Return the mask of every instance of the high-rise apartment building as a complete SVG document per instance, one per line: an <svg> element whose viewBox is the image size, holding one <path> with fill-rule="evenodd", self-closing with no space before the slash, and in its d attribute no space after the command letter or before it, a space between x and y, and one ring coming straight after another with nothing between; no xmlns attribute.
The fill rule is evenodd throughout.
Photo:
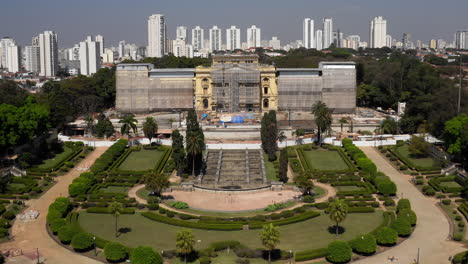
<svg viewBox="0 0 468 264"><path fill-rule="evenodd" d="M386 37L386 45L384 46L391 48L393 45L393 40L391 35L387 34Z"/></svg>
<svg viewBox="0 0 468 264"><path fill-rule="evenodd" d="M229 50L241 49L241 42L240 29L235 26L231 26L230 28L226 29L226 49Z"/></svg>
<svg viewBox="0 0 468 264"><path fill-rule="evenodd" d="M181 39L185 41L187 38L187 27L183 26L179 26L178 28L177 26L176 33L176 39Z"/></svg>
<svg viewBox="0 0 468 264"><path fill-rule="evenodd" d="M104 55L104 49L105 49L104 45L105 45L104 41L104 37L102 35L98 35L96 36L95 37L95 42L99 43L100 46L99 55L102 56Z"/></svg>
<svg viewBox="0 0 468 264"><path fill-rule="evenodd" d="M315 34L316 48L318 50L322 50L323 48L323 31L319 29L320 30L317 30Z"/></svg>
<svg viewBox="0 0 468 264"><path fill-rule="evenodd" d="M24 50L25 57L25 61L24 66L26 70L31 72L38 73L40 72L40 48L37 46L26 46Z"/></svg>
<svg viewBox="0 0 468 264"><path fill-rule="evenodd" d="M314 24L314 20L313 20L309 18L305 18L303 22L303 39L304 47L307 49L316 48L315 33Z"/></svg>
<svg viewBox="0 0 468 264"><path fill-rule="evenodd" d="M114 51L110 49L106 48L104 52L104 56L103 54L102 59L103 63L114 63Z"/></svg>
<svg viewBox="0 0 468 264"><path fill-rule="evenodd" d="M210 52L212 52L217 51L222 49L222 34L221 29L216 26L213 26L209 31L209 46Z"/></svg>
<svg viewBox="0 0 468 264"><path fill-rule="evenodd" d="M14 45L16 45L16 43L13 39L9 37L5 37L5 38L0 39L0 68L7 68L7 47Z"/></svg>
<svg viewBox="0 0 468 264"><path fill-rule="evenodd" d="M361 39L359 35L351 35L346 38L347 42L347 48L351 48L357 50L361 41Z"/></svg>
<svg viewBox="0 0 468 264"><path fill-rule="evenodd" d="M429 45L430 48L432 49L436 49L437 47L437 41L435 39L431 39Z"/></svg>
<svg viewBox="0 0 468 264"><path fill-rule="evenodd" d="M186 44L185 40L179 38L175 40L173 40L172 45L172 53L177 57L182 57L193 58L193 49L192 45L188 44Z"/></svg>
<svg viewBox="0 0 468 264"><path fill-rule="evenodd" d="M85 41L80 42L80 50L79 54L80 60L80 70L81 74L86 75L91 75L95 73L99 70L101 66L100 57L100 43L93 40L89 35Z"/></svg>
<svg viewBox="0 0 468 264"><path fill-rule="evenodd" d="M194 51L198 51L203 49L204 47L204 28L203 30L200 26L196 26L193 30L192 28L192 46Z"/></svg>
<svg viewBox="0 0 468 264"><path fill-rule="evenodd" d="M411 35L410 33L403 33L402 43L402 47L404 50L409 49L411 49L412 48Z"/></svg>
<svg viewBox="0 0 468 264"><path fill-rule="evenodd" d="M126 43L123 39L122 41L119 41L118 50L118 54L119 58L124 58L122 57L126 56L125 51L125 47Z"/></svg>
<svg viewBox="0 0 468 264"><path fill-rule="evenodd" d="M21 69L21 54L20 47L17 45L11 45L6 47L6 68L7 68L9 72L11 72L15 73L20 71Z"/></svg>
<svg viewBox="0 0 468 264"><path fill-rule="evenodd" d="M281 49L281 43L277 36L276 38L275 35L269 42L269 46L273 48L274 50L278 50Z"/></svg>
<svg viewBox="0 0 468 264"><path fill-rule="evenodd" d="M322 48L325 49L329 48L330 46L333 42L333 19L331 18L324 18L323 21L323 44Z"/></svg>
<svg viewBox="0 0 468 264"><path fill-rule="evenodd" d="M438 39L437 42L437 49L442 49L446 48L446 42L442 39Z"/></svg>
<svg viewBox="0 0 468 264"><path fill-rule="evenodd" d="M387 38L386 40L387 34L387 21L381 16L379 16L370 21L370 47L373 48L381 48L385 46L386 46Z"/></svg>
<svg viewBox="0 0 468 264"><path fill-rule="evenodd" d="M40 70L39 75L44 76L51 77L56 75L58 71L58 43L57 34L52 31L45 31L38 35L36 40L33 41L33 43L37 42L40 49Z"/></svg>
<svg viewBox="0 0 468 264"><path fill-rule="evenodd" d="M468 31L458 31L456 32L455 43L455 47L458 49L468 49Z"/></svg>
<svg viewBox="0 0 468 264"><path fill-rule="evenodd" d="M261 29L256 27L257 26L253 25L251 27L247 29L247 45L249 48L256 47L254 48L261 47L262 47L261 42Z"/></svg>
<svg viewBox="0 0 468 264"><path fill-rule="evenodd" d="M165 55L167 51L166 45L167 41L166 26L165 19L164 15L160 14L154 14L149 17L148 22L148 44L147 51L148 57L161 57Z"/></svg>

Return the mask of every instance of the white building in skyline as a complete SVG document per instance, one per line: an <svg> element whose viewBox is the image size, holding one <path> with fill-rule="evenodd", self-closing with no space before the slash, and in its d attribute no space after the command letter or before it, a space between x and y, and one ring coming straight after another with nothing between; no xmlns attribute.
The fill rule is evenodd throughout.
<svg viewBox="0 0 468 264"><path fill-rule="evenodd" d="M80 42L79 46L80 48L79 56L80 60L80 74L89 76L97 72L101 68L100 51L100 43L92 40L92 36L88 36L85 41Z"/></svg>
<svg viewBox="0 0 468 264"><path fill-rule="evenodd" d="M468 31L457 31L456 34L455 41L455 45L456 49L468 49Z"/></svg>
<svg viewBox="0 0 468 264"><path fill-rule="evenodd" d="M21 50L19 46L15 44L6 47L6 68L7 68L9 72L11 72L15 73L20 71L21 69Z"/></svg>
<svg viewBox="0 0 468 264"><path fill-rule="evenodd" d="M221 29L216 26L213 26L209 31L209 48L210 52L212 52L217 51L222 49L222 34Z"/></svg>
<svg viewBox="0 0 468 264"><path fill-rule="evenodd" d="M333 42L333 19L331 18L324 18L323 21L323 44L322 49L326 49L330 47L330 46Z"/></svg>
<svg viewBox="0 0 468 264"><path fill-rule="evenodd" d="M166 45L167 38L166 29L165 17L161 14L152 14L148 19L148 42L147 53L148 57L161 57L165 55L167 50Z"/></svg>
<svg viewBox="0 0 468 264"><path fill-rule="evenodd" d="M204 28L203 30L200 26L196 26L196 27L192 29L192 46L194 51L199 51L203 49L204 49Z"/></svg>
<svg viewBox="0 0 468 264"><path fill-rule="evenodd" d="M172 42L172 51L175 57L182 57L193 58L193 49L192 45L188 44L187 45L185 39L179 38Z"/></svg>
<svg viewBox="0 0 468 264"><path fill-rule="evenodd" d="M118 50L118 54L119 58L123 58L125 55L126 57L125 50L126 41L122 40L123 41L119 41Z"/></svg>
<svg viewBox="0 0 468 264"><path fill-rule="evenodd" d="M100 56L103 56L104 54L105 45L104 41L104 37L101 35L96 35L95 38L95 42L99 43L100 47Z"/></svg>
<svg viewBox="0 0 468 264"><path fill-rule="evenodd" d="M105 63L114 63L114 51L112 49L106 48L104 51L104 53L102 57L102 62Z"/></svg>
<svg viewBox="0 0 468 264"><path fill-rule="evenodd" d="M0 68L7 68L7 47L14 45L16 45L16 43L12 38L8 37L3 37L5 38L0 39Z"/></svg>
<svg viewBox="0 0 468 264"><path fill-rule="evenodd" d="M277 38L279 37L273 36L271 40L269 42L269 46L273 48L274 50L278 50L281 49L281 43L280 39Z"/></svg>
<svg viewBox="0 0 468 264"><path fill-rule="evenodd" d="M181 39L185 41L187 38L187 27L183 26L180 26L176 28L176 39Z"/></svg>
<svg viewBox="0 0 468 264"><path fill-rule="evenodd" d="M58 64L58 43L57 34L52 31L45 31L37 36L37 40L34 40L33 43L37 43L40 48L40 70L39 75L41 76L52 77L56 75L59 69Z"/></svg>
<svg viewBox="0 0 468 264"><path fill-rule="evenodd" d="M226 49L229 50L241 49L241 42L240 29L235 26L231 26L230 28L226 29Z"/></svg>
<svg viewBox="0 0 468 264"><path fill-rule="evenodd" d="M307 49L315 48L317 47L315 39L315 35L314 20L313 20L309 18L305 18L303 22L303 39L304 47Z"/></svg>
<svg viewBox="0 0 468 264"><path fill-rule="evenodd" d="M248 48L252 48L253 47L257 48L258 47L262 47L261 40L261 29L256 27L257 26L253 25L251 27L247 29L247 44Z"/></svg>
<svg viewBox="0 0 468 264"><path fill-rule="evenodd" d="M391 35L387 34L386 37L386 45L384 45L390 48L393 46L393 39Z"/></svg>
<svg viewBox="0 0 468 264"><path fill-rule="evenodd" d="M24 66L27 71L38 73L40 72L40 48L37 46L26 46L25 48L24 46L25 61Z"/></svg>
<svg viewBox="0 0 468 264"><path fill-rule="evenodd" d="M387 38L387 21L381 16L379 16L370 21L370 48L381 48L386 46L387 45L386 40L387 42L386 36Z"/></svg>
<svg viewBox="0 0 468 264"><path fill-rule="evenodd" d="M317 50L322 50L323 48L323 31L319 29L320 30L317 30L315 35L316 47Z"/></svg>
<svg viewBox="0 0 468 264"><path fill-rule="evenodd" d="M349 48L357 50L361 41L361 39L359 35L351 35L346 38L347 42L347 48Z"/></svg>

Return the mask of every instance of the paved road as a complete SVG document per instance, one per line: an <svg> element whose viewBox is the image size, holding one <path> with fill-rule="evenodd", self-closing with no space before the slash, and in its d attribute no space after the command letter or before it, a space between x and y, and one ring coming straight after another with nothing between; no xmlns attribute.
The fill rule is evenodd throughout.
<svg viewBox="0 0 468 264"><path fill-rule="evenodd" d="M418 219L417 227L411 237L399 245L380 254L355 262L361 264L382 264L386 263L399 264L406 264L413 263L417 255L418 247L420 250L420 263L425 264L437 264L450 263L449 257L466 249L459 243L447 240L449 233L449 223L445 216L435 205L435 199L426 197L409 182L410 178L409 176L402 174L393 167L372 147L360 147L365 153L377 166L379 170L383 172L393 180L398 187L398 195L410 199L413 209L417 215ZM392 262L387 259L393 256L399 259Z"/></svg>
<svg viewBox="0 0 468 264"><path fill-rule="evenodd" d="M79 165L63 176L57 177L57 183L43 195L39 198L28 201L28 209L40 211L39 217L34 221L29 222L15 221L12 229L12 233L14 240L6 243L0 244L0 250L17 249L21 249L25 252L30 252L38 248L41 255L46 259L45 264L64 264L68 263L79 264L99 264L99 262L72 252L58 245L48 234L45 227L47 211L49 206L57 197L64 196L68 196L68 185L71 184L72 180L79 176L83 171L78 169L78 167L88 167L109 147L99 147L87 156ZM30 262L17 262L14 258L7 261L7 263L32 263Z"/></svg>

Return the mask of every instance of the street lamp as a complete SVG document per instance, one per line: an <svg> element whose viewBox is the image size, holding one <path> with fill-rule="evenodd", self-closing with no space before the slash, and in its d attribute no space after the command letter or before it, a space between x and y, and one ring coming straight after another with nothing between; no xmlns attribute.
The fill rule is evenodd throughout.
<svg viewBox="0 0 468 264"><path fill-rule="evenodd" d="M96 237L94 235L93 239L94 251L95 256L97 256L97 251L96 244L95 239L96 241Z"/></svg>
<svg viewBox="0 0 468 264"><path fill-rule="evenodd" d="M292 264L292 262L293 252L291 248L289 251L290 255L290 259L289 263Z"/></svg>

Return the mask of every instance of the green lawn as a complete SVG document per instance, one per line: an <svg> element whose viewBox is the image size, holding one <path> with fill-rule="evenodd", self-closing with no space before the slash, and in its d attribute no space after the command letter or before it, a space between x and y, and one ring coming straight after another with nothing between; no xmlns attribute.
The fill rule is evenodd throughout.
<svg viewBox="0 0 468 264"><path fill-rule="evenodd" d="M217 252L218 256L214 258L211 258L211 263L214 264L234 264L238 263L236 261L238 258L234 252L231 249L229 253L225 250L223 251ZM252 264L267 264L268 262L267 260L259 259L249 259L249 263ZM184 264L184 259L178 258L174 258L168 263L173 264ZM279 260L272 263L279 264L283 264L290 263L286 260ZM193 264L199 264L198 260L194 262L189 262L189 261L186 263Z"/></svg>
<svg viewBox="0 0 468 264"><path fill-rule="evenodd" d="M107 186L109 187L98 189L102 192L109 193L127 193L130 188L131 187L117 186Z"/></svg>
<svg viewBox="0 0 468 264"><path fill-rule="evenodd" d="M363 190L363 188L358 186L335 186L336 190L339 191L352 191Z"/></svg>
<svg viewBox="0 0 468 264"><path fill-rule="evenodd" d="M113 216L106 214L90 214L83 212L80 213L79 222L84 229L102 238L122 243L128 246L134 247L140 245L148 245L153 247L158 250L171 249L175 249L175 239L176 233L183 228L181 227L169 225L150 220L138 214L132 215L120 215L119 220L119 228L127 228L131 231L122 234L116 239L114 236ZM324 214L318 217L302 222L285 226L280 226L281 236L281 242L278 248L286 250L292 249L296 251L310 249L325 247L332 241L336 239L345 240L350 240L358 235L369 232L376 228L383 221L382 212L378 211L374 213L348 214L347 219L340 225L345 228L345 232L337 237L329 232L328 230L333 224L330 220L328 215ZM261 230L237 231L217 231L193 229L194 236L197 241L195 248L199 249L207 247L211 243L216 241L233 240L237 240L249 247L254 248L261 248L261 243L259 237Z"/></svg>
<svg viewBox="0 0 468 264"><path fill-rule="evenodd" d="M405 145L398 147L397 146L397 151L402 155L411 161L415 166L424 167L438 167L440 166L440 162L431 156L426 157L422 158L415 158L410 155L409 149L409 145L405 144Z"/></svg>
<svg viewBox="0 0 468 264"><path fill-rule="evenodd" d="M453 214L453 211L457 211L457 207L453 202L449 205L440 204L440 206L445 212L449 217L451 222L454 224L455 228L453 231L453 233L452 235L454 236L459 234L463 236L463 240L466 241L466 232L465 227L460 228L459 226L458 228L458 221L455 220L455 218L458 214L460 216L462 214L457 213L457 214ZM460 221L463 222L463 220Z"/></svg>
<svg viewBox="0 0 468 264"><path fill-rule="evenodd" d="M118 168L119 170L128 171L144 171L154 169L158 162L162 157L165 151L151 150L147 150L143 149L139 151L132 151L126 159L122 163Z"/></svg>
<svg viewBox="0 0 468 264"><path fill-rule="evenodd" d="M316 186L314 186L313 190L315 194L314 197L316 199L323 197L326 193L326 190L320 187Z"/></svg>
<svg viewBox="0 0 468 264"><path fill-rule="evenodd" d="M71 148L65 147L63 152L56 155L53 158L49 159L43 161L42 164L38 165L38 168L45 169L47 169L52 168L56 166L72 154L73 150Z"/></svg>
<svg viewBox="0 0 468 264"><path fill-rule="evenodd" d="M454 181L450 181L446 182L441 182L440 185L444 187L449 187L449 188L453 187L457 188L458 187L462 187L461 185Z"/></svg>
<svg viewBox="0 0 468 264"><path fill-rule="evenodd" d="M266 175L268 180L273 181L279 181L279 179L277 177L277 168L276 170L272 161L271 163L268 159L268 155L266 154L264 154L264 159L265 169ZM278 151L277 156L279 159L279 153Z"/></svg>
<svg viewBox="0 0 468 264"><path fill-rule="evenodd" d="M323 171L340 170L345 170L350 169L346 163L337 151L333 151L322 149L314 149L310 151L303 151L304 157L310 166L315 169Z"/></svg>

